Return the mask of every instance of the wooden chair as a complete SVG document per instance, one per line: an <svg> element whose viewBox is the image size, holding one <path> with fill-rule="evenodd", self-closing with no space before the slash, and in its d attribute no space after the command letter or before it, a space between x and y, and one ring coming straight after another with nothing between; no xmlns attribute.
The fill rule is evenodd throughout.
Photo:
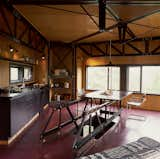
<svg viewBox="0 0 160 159"><path fill-rule="evenodd" d="M136 107L140 107L146 100L146 95L144 94L143 94L136 96L137 95L132 95L132 97L128 99L127 104L127 112L129 112L131 110L132 106ZM146 120L145 116L140 115L136 114L127 113L128 117L128 119L138 120L141 121L145 121Z"/></svg>

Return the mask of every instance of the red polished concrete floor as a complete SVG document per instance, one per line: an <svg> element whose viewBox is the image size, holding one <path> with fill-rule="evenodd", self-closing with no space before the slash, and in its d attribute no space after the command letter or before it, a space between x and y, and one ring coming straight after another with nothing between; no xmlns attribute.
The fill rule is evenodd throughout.
<svg viewBox="0 0 160 159"><path fill-rule="evenodd" d="M61 136L55 135L50 136L45 144L42 144L39 139L40 137L40 133L49 114L51 112L47 109L31 127L12 145L8 147L0 147L0 159L74 159L74 154L72 149L72 145L74 140L74 135L67 130L72 128L71 127L65 128ZM138 110L134 110L134 113L138 113L143 115L146 117L146 121L126 120L125 110L123 111L121 120L120 124L111 131L107 133L97 141L96 141L94 145L92 143L92 148L86 153L91 155L91 153L100 151L114 147L134 141L141 137L147 136L160 141L160 112ZM51 126L55 125L57 120L56 113L54 119L50 125ZM68 117L66 110L63 113L63 120L66 120ZM72 110L75 111L74 107Z"/></svg>

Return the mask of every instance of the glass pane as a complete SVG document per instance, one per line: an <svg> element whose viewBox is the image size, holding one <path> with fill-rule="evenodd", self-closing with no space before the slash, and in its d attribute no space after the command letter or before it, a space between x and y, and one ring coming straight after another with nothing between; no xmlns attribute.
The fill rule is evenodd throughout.
<svg viewBox="0 0 160 159"><path fill-rule="evenodd" d="M149 93L160 94L160 66L143 66L142 69L142 92L145 93Z"/></svg>
<svg viewBox="0 0 160 159"><path fill-rule="evenodd" d="M19 68L11 67L10 71L10 75L11 81L18 81L18 69Z"/></svg>
<svg viewBox="0 0 160 159"><path fill-rule="evenodd" d="M24 70L24 80L30 80L32 78L31 69L32 68L25 67Z"/></svg>
<svg viewBox="0 0 160 159"><path fill-rule="evenodd" d="M106 90L107 88L107 78L108 72L106 67L88 67L87 70L87 80L86 85L87 83L87 89L94 90Z"/></svg>
<svg viewBox="0 0 160 159"><path fill-rule="evenodd" d="M140 67L129 67L128 72L129 70L128 74L129 72L128 77L128 90L131 91L140 91Z"/></svg>
<svg viewBox="0 0 160 159"><path fill-rule="evenodd" d="M109 67L109 89L116 90L120 90L120 68L118 67Z"/></svg>

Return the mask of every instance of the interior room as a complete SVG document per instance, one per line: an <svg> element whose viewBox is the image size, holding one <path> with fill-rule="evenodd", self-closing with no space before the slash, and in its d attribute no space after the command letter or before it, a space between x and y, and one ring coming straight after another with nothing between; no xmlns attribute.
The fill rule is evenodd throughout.
<svg viewBox="0 0 160 159"><path fill-rule="evenodd" d="M135 1L131 0L2 0L0 4L0 113L0 159L96 159L145 159L160 159L160 129L159 125L160 119L160 48L160 1L140 0Z"/></svg>

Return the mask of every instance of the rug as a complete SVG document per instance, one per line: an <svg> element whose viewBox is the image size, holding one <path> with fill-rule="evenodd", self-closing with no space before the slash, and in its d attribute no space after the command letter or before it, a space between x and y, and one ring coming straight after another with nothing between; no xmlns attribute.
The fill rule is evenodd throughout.
<svg viewBox="0 0 160 159"><path fill-rule="evenodd" d="M134 142L129 143L125 145L120 146L112 149L101 152L86 156L78 158L81 159L160 159L160 143L152 139L147 137L144 137Z"/></svg>

